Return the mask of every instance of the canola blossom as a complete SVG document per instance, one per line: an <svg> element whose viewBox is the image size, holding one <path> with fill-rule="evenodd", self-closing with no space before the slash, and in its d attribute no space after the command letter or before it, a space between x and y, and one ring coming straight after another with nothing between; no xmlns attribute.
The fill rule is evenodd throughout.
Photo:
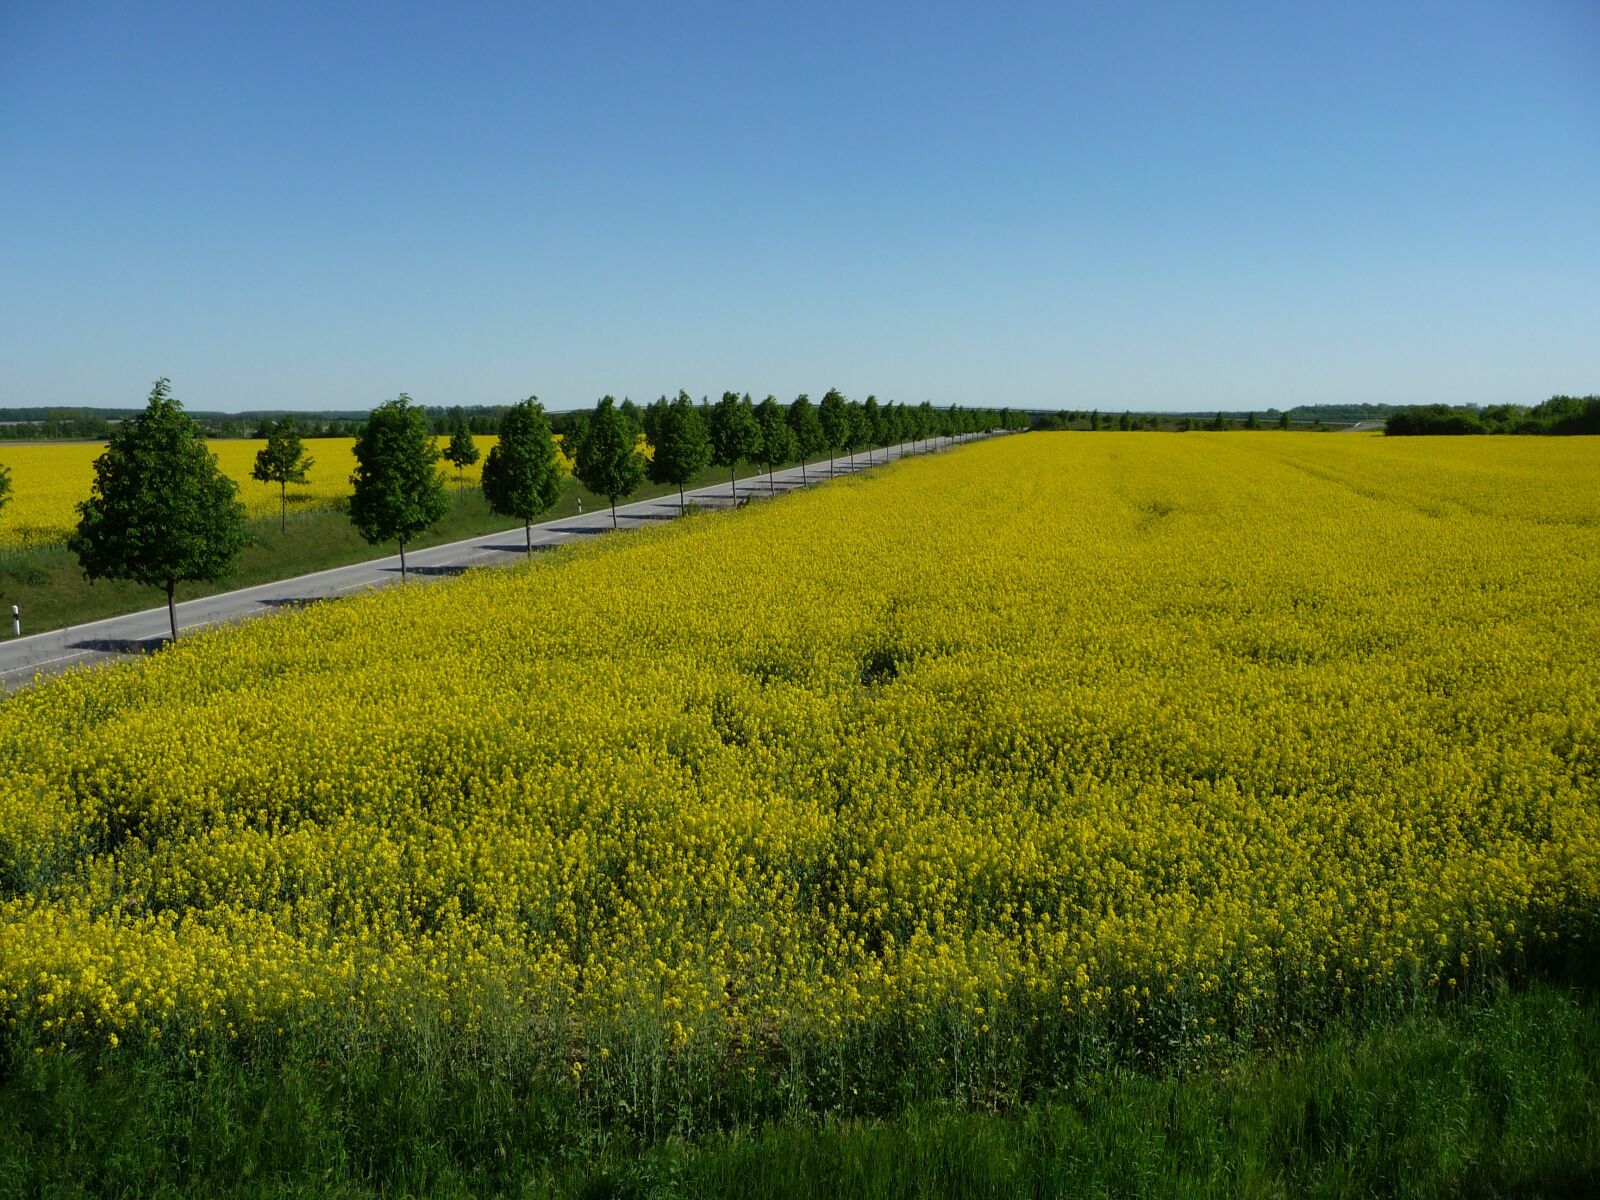
<svg viewBox="0 0 1600 1200"><path fill-rule="evenodd" d="M1027 1058L1056 1030L1147 1045L1203 1045L1341 1010L1468 990L1593 936L1600 896L1600 453L1594 439L1403 439L1262 432L1222 435L1028 434L916 459L741 510L591 542L516 568L358 597L193 638L147 661L45 681L0 700L0 1016L44 1047L322 1026L470 1042L531 1032L557 1069L596 1086L645 1052L736 1066L828 1047L925 1044L941 1069L966 1053Z"/></svg>
<svg viewBox="0 0 1600 1200"><path fill-rule="evenodd" d="M0 510L0 550L63 543L77 524L76 505L89 497L94 478L94 463L105 450L105 443L19 443L0 444L0 462L11 469L13 480L12 500ZM304 438L303 445L314 461L306 485L290 484L285 493L290 514L340 506L350 497L350 477L355 468L352 438ZM261 440L217 439L206 442L224 472L239 485L239 496L250 518L275 518L279 512L279 486L257 482L250 476L257 453L265 443ZM483 459L498 438L481 434L475 438L481 458L462 473L462 482L475 486L480 480ZM441 459L440 469L450 486L456 485L456 468ZM563 470L570 474L571 460L558 454ZM434 439L441 451L448 445L448 436Z"/></svg>

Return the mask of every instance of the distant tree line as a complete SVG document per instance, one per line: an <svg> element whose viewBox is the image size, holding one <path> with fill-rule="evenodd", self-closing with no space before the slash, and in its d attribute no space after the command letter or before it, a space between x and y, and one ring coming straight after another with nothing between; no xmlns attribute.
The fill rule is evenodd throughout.
<svg viewBox="0 0 1600 1200"><path fill-rule="evenodd" d="M301 436L308 438L349 438L359 436L367 418L366 414L351 416L330 416L319 414L286 413L273 415L250 414L246 417L217 419L201 416L196 418L207 437L247 437L259 440L267 440L278 421L291 416L297 423Z"/></svg>
<svg viewBox="0 0 1600 1200"><path fill-rule="evenodd" d="M9 440L72 440L85 439L104 440L111 432L113 415L93 409L61 409L13 408L0 410L0 437ZM115 412L116 418L132 414Z"/></svg>
<svg viewBox="0 0 1600 1200"><path fill-rule="evenodd" d="M1432 405L1407 408L1396 412L1387 419L1385 433L1392 436L1494 434L1553 435L1600 434L1600 394L1581 397L1558 395L1532 407L1510 404L1482 407Z"/></svg>
<svg viewBox="0 0 1600 1200"><path fill-rule="evenodd" d="M511 406L504 405L484 406L456 406L425 406L420 409L432 434L439 436L461 432L471 435L494 435Z"/></svg>
<svg viewBox="0 0 1600 1200"><path fill-rule="evenodd" d="M121 424L143 415L139 409L0 407L0 440L107 440ZM276 420L287 414L280 412L250 412L242 413L188 412L184 414L206 438L267 438ZM365 412L349 413L295 413L303 437L354 437L366 419Z"/></svg>
<svg viewBox="0 0 1600 1200"><path fill-rule="evenodd" d="M1294 427L1323 429L1324 425L1321 419L1310 422L1274 408L1261 412L1230 413L1219 411L1212 416L1189 414L1123 412L1102 414L1099 410L1067 410L1032 414L1029 427L1042 430L1137 431L1185 432L1198 431L1256 430L1267 428L1289 429Z"/></svg>
<svg viewBox="0 0 1600 1200"><path fill-rule="evenodd" d="M1388 404L1326 404L1322 405L1304 405L1294 406L1289 410L1296 422L1312 422L1318 420L1336 424L1383 420L1403 406Z"/></svg>

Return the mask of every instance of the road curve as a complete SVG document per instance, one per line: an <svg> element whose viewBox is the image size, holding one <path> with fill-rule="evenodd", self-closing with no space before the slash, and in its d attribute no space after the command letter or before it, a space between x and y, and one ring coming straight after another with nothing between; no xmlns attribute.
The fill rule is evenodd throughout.
<svg viewBox="0 0 1600 1200"><path fill-rule="evenodd" d="M0 642L0 692L22 687L42 675L154 651L166 642L171 631L165 606ZM271 614L280 609L399 582L401 565L397 554L183 602L177 605L179 632ZM509 564L526 560L523 527L513 526L505 530L407 553L407 569L416 581L453 577L471 568ZM535 525L532 531L535 547L558 545L612 530L611 510L606 508ZM837 459L831 473L827 462L807 465L804 476L812 485L894 459L986 435L971 435L929 443L905 444L876 452L870 463L866 454L856 454L853 468L846 457ZM618 529L639 528L650 522L673 519L680 514L677 494L617 506ZM687 492L685 497L703 509L732 507L730 485L723 482ZM773 472L773 491L782 493L802 486L802 470L798 466ZM765 473L739 480L739 499L769 495Z"/></svg>

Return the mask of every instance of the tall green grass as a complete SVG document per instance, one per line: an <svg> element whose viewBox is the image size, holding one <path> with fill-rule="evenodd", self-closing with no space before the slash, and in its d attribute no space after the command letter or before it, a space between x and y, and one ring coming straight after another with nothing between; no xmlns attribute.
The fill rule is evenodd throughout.
<svg viewBox="0 0 1600 1200"><path fill-rule="evenodd" d="M563 1088L489 1067L420 1071L397 1057L306 1045L269 1057L219 1049L191 1059L162 1052L36 1054L11 1037L0 1070L0 1195L508 1195L550 1197L860 1196L1586 1196L1600 1194L1600 1005L1593 991L1542 983L1484 1004L1417 1012L1375 1025L1335 1025L1298 1047L1246 1051L1184 1075L1161 1077L1116 1067L1083 1073L1027 1106L995 1113L930 1104L878 1121L804 1111L780 1122L646 1141L583 1113Z"/></svg>

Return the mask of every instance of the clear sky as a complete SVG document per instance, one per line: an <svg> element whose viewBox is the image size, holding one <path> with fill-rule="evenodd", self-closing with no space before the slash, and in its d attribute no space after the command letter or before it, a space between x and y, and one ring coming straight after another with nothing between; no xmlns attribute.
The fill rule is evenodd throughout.
<svg viewBox="0 0 1600 1200"><path fill-rule="evenodd" d="M1535 402L1557 391L1600 392L1600 5L1593 0L1039 4L83 4L0 0L0 404L137 406L159 374L191 409L366 408L405 390L424 403L506 403L536 392L551 409L588 405L601 394L844 392L912 402L1185 410L1350 402Z"/></svg>

